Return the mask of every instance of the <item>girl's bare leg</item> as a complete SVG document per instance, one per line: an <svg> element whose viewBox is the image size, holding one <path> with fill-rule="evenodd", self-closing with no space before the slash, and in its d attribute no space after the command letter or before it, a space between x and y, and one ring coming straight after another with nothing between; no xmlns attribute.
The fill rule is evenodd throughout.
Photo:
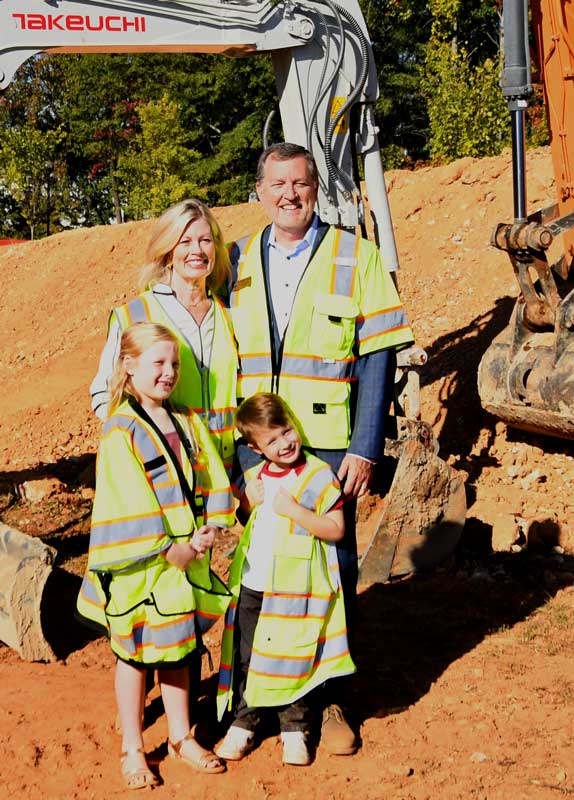
<svg viewBox="0 0 574 800"><path fill-rule="evenodd" d="M189 671L186 667L176 669L158 669L158 675L164 707L168 724L168 734L171 742L177 742L186 737L190 730L189 703Z"/></svg>
<svg viewBox="0 0 574 800"><path fill-rule="evenodd" d="M145 680L146 672L118 659L116 666L115 681L115 693L122 730L122 751L143 748L142 723L144 706Z"/></svg>

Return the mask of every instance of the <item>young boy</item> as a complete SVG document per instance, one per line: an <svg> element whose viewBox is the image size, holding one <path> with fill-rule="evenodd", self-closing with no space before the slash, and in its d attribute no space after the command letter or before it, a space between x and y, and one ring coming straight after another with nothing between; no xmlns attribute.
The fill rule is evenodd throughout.
<svg viewBox="0 0 574 800"><path fill-rule="evenodd" d="M239 508L250 516L230 567L229 586L234 598L229 606L223 639L218 694L219 718L228 709L234 708L234 721L216 751L219 758L239 760L253 748L255 731L265 711L272 706L278 714L283 746L283 763L303 766L311 763L306 738L310 725L309 692L331 678L350 674L356 670L349 654L343 598L335 542L344 536L344 523L339 483L327 464L302 449L301 437L289 409L279 396L262 392L244 401L236 413L236 426L251 447L264 461L246 472L246 487Z"/></svg>

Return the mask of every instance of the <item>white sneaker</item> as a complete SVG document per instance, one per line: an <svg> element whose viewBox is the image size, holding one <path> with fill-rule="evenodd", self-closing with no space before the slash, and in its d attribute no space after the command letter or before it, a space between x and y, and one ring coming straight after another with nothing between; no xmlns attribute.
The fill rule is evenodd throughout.
<svg viewBox="0 0 574 800"><path fill-rule="evenodd" d="M305 766L311 764L311 758L306 743L305 734L301 731L289 731L281 733L281 737L283 746L283 763L288 765Z"/></svg>
<svg viewBox="0 0 574 800"><path fill-rule="evenodd" d="M254 735L252 731L236 726L232 725L228 730L223 740L215 749L215 754L220 758L226 760L237 761L242 759L254 747Z"/></svg>

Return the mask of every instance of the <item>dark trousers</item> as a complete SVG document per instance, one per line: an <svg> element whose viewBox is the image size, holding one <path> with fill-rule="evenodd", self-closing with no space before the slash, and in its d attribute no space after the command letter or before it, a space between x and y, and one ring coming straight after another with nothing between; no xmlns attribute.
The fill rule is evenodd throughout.
<svg viewBox="0 0 574 800"><path fill-rule="evenodd" d="M241 586L235 618L234 667L235 682L234 693L239 699L236 709L233 725L254 732L267 713L274 712L278 715L281 732L296 731L308 732L311 724L311 710L305 697L288 705L270 708L258 708L250 707L245 703L244 695L256 626L262 606L263 593Z"/></svg>

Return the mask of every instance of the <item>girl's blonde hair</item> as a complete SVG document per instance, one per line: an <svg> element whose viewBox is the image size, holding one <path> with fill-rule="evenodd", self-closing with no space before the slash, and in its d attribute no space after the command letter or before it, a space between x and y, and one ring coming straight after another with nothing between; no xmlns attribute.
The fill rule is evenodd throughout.
<svg viewBox="0 0 574 800"><path fill-rule="evenodd" d="M113 414L123 400L129 397L138 398L131 383L131 378L126 369L125 361L127 357L137 358L148 349L159 342L169 342L175 344L179 352L179 342L173 333L165 326L150 322L143 322L133 324L124 330L121 339L119 355L110 382L110 392L109 417Z"/></svg>
<svg viewBox="0 0 574 800"><path fill-rule="evenodd" d="M188 199L169 208L158 218L149 241L146 255L147 261L140 274L140 288L145 291L158 283L170 284L170 274L172 266L172 254L182 235L190 223L202 218L208 222L213 236L215 248L215 263L213 271L207 276L207 287L214 292L226 284L231 274L231 269L228 251L220 228L211 210L203 203L196 199Z"/></svg>

